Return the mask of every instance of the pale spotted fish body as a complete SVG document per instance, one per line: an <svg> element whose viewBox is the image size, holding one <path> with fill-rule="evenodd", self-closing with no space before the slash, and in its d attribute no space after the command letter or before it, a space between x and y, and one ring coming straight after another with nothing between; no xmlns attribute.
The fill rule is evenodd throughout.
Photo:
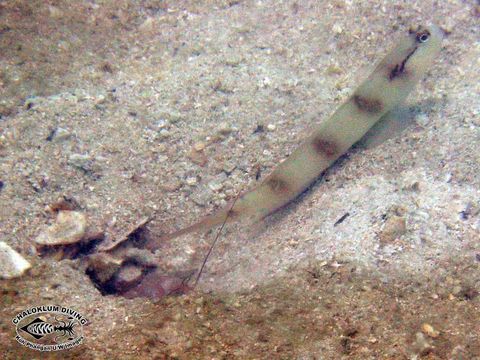
<svg viewBox="0 0 480 360"><path fill-rule="evenodd" d="M401 39L377 66L368 78L358 87L350 98L336 110L334 114L311 131L311 135L257 187L239 196L233 206L228 206L190 226L160 238L161 242L194 231L205 231L224 222L228 214L228 220L246 219L258 221L293 200L318 178L327 168L361 138L384 115L402 102L431 66L440 49L443 36L441 30L434 25L418 27L409 31L408 35Z"/></svg>

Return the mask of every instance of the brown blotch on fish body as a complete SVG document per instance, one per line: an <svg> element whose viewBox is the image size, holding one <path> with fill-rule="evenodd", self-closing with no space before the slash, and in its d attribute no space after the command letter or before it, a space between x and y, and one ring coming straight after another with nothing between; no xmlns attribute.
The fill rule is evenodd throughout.
<svg viewBox="0 0 480 360"><path fill-rule="evenodd" d="M402 64L397 64L392 68L393 67L389 67L388 75L388 79L391 81L396 80L394 79L405 77L407 76L407 72L405 70L404 66L400 65Z"/></svg>
<svg viewBox="0 0 480 360"><path fill-rule="evenodd" d="M336 143L328 140L326 140L320 136L318 136L313 139L312 144L314 148L316 153L323 155L327 158L336 158L339 152L338 147Z"/></svg>
<svg viewBox="0 0 480 360"><path fill-rule="evenodd" d="M273 193L278 194L288 194L290 191L290 187L287 181L275 176L272 176L271 178L266 181L266 185L270 188Z"/></svg>
<svg viewBox="0 0 480 360"><path fill-rule="evenodd" d="M383 108L383 104L381 100L377 99L364 97L359 95L354 95L353 98L355 104L358 108L360 110L369 113L377 113L381 112Z"/></svg>
<svg viewBox="0 0 480 360"><path fill-rule="evenodd" d="M404 58L402 62L397 64L393 66L393 68L389 67L389 72L388 77L390 81L395 80L393 79L404 77L408 77L408 72L406 68L406 64L410 58L415 52L417 50L417 46L415 46L409 54Z"/></svg>

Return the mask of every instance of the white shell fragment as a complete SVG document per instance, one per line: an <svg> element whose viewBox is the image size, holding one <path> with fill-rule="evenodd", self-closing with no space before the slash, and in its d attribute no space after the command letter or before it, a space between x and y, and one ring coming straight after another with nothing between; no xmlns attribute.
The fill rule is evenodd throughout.
<svg viewBox="0 0 480 360"><path fill-rule="evenodd" d="M11 279L19 277L23 275L25 271L31 268L31 264L26 260L16 251L4 242L0 241L0 278L5 279Z"/></svg>
<svg viewBox="0 0 480 360"><path fill-rule="evenodd" d="M87 225L87 221L86 217L83 213L76 211L67 211L65 210L58 213L55 223L50 226L38 235L35 241L37 244L54 246L55 245L63 245L76 243L84 237Z"/></svg>

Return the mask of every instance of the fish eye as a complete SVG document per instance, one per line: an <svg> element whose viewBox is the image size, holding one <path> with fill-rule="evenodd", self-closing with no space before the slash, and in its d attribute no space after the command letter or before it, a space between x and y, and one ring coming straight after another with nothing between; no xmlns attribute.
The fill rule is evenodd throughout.
<svg viewBox="0 0 480 360"><path fill-rule="evenodd" d="M416 39L418 42L423 43L427 42L430 36L430 33L427 31L423 31L425 32L419 33L417 34Z"/></svg>

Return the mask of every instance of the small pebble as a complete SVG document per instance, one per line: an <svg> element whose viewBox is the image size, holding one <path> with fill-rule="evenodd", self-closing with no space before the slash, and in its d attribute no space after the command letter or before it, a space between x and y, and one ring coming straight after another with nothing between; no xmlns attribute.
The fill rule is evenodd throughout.
<svg viewBox="0 0 480 360"><path fill-rule="evenodd" d="M168 121L165 119L159 119L156 123L157 128L162 129L164 128L168 125Z"/></svg>
<svg viewBox="0 0 480 360"><path fill-rule="evenodd" d="M379 234L379 238L381 243L385 245L394 241L399 238L407 232L406 224L406 220L404 217L396 216L391 216L386 222L383 228Z"/></svg>
<svg viewBox="0 0 480 360"><path fill-rule="evenodd" d="M40 245L46 245L50 246L59 245L72 244L81 240L85 234L87 223L86 215L77 211L71 211L63 210L58 213L55 223L50 226L39 234L35 240L36 243Z"/></svg>
<svg viewBox="0 0 480 360"><path fill-rule="evenodd" d="M273 124L268 124L267 126L267 130L270 131L274 131L276 128L277 127Z"/></svg>
<svg viewBox="0 0 480 360"><path fill-rule="evenodd" d="M143 273L141 268L133 264L129 264L121 268L116 276L115 281L115 287L118 291L122 292L126 291L139 283L143 277Z"/></svg>
<svg viewBox="0 0 480 360"><path fill-rule="evenodd" d="M140 25L138 29L142 32L147 32L147 33L153 30L155 25L155 21L153 17L147 17L145 21L141 24Z"/></svg>
<svg viewBox="0 0 480 360"><path fill-rule="evenodd" d="M186 184L190 186L196 185L197 184L197 180L196 177L190 177L186 179Z"/></svg>
<svg viewBox="0 0 480 360"><path fill-rule="evenodd" d="M418 114L416 121L419 125L424 126L428 125L430 119L429 118L426 114L420 114L419 116Z"/></svg>
<svg viewBox="0 0 480 360"><path fill-rule="evenodd" d="M198 142L194 144L194 150L198 152L202 151L204 150L206 146L205 143L201 142Z"/></svg>
<svg viewBox="0 0 480 360"><path fill-rule="evenodd" d="M206 189L201 189L203 190L195 191L191 196L191 198L194 203L200 206L205 206L211 199L211 192Z"/></svg>
<svg viewBox="0 0 480 360"><path fill-rule="evenodd" d="M24 107L27 111L28 110L32 108L36 105L37 98L33 97L29 98L28 98L25 100Z"/></svg>
<svg viewBox="0 0 480 360"><path fill-rule="evenodd" d="M432 338L436 338L440 335L439 331L434 329L433 326L427 323L423 323L421 327L422 332L428 336Z"/></svg>
<svg viewBox="0 0 480 360"><path fill-rule="evenodd" d="M338 75L342 73L342 70L340 66L336 64L332 64L327 67L326 72L329 75Z"/></svg>
<svg viewBox="0 0 480 360"><path fill-rule="evenodd" d="M100 284L103 284L110 280L112 277L122 265L123 261L112 256L104 252L94 254L89 257L89 263L88 268L89 270Z"/></svg>
<svg viewBox="0 0 480 360"><path fill-rule="evenodd" d="M229 175L235 170L236 166L233 162L230 162L228 161L224 163L223 168L222 170L228 175Z"/></svg>
<svg viewBox="0 0 480 360"><path fill-rule="evenodd" d="M195 304L200 305L204 305L205 301L203 297L201 297L197 298L195 301L194 300Z"/></svg>
<svg viewBox="0 0 480 360"><path fill-rule="evenodd" d="M231 127L228 123L221 123L219 127L218 132L223 135L227 135L232 132L233 129Z"/></svg>
<svg viewBox="0 0 480 360"><path fill-rule="evenodd" d="M59 127L51 131L50 135L45 139L48 141L56 141L58 142L66 139L70 137L71 135L71 133L66 129Z"/></svg>
<svg viewBox="0 0 480 360"><path fill-rule="evenodd" d="M162 129L159 134L160 134L160 137L166 139L164 138L168 138L170 136L170 132L168 130L164 129Z"/></svg>
<svg viewBox="0 0 480 360"><path fill-rule="evenodd" d="M102 104L103 106L107 101L107 99L102 93L95 98L95 106L98 108L103 108Z"/></svg>
<svg viewBox="0 0 480 360"><path fill-rule="evenodd" d="M337 23L333 25L332 30L335 34L341 34L343 32L343 28L338 24Z"/></svg>
<svg viewBox="0 0 480 360"><path fill-rule="evenodd" d="M3 241L0 241L0 279L10 279L17 278L23 275L27 270L31 268L30 263L26 260L16 251Z"/></svg>
<svg viewBox="0 0 480 360"><path fill-rule="evenodd" d="M57 7L51 5L49 6L48 7L49 15L54 19L60 19L64 16L64 12L60 9Z"/></svg>
<svg viewBox="0 0 480 360"><path fill-rule="evenodd" d="M68 160L68 163L73 166L87 171L91 169L92 161L91 157L87 154L71 154Z"/></svg>
<svg viewBox="0 0 480 360"><path fill-rule="evenodd" d="M216 192L220 191L223 187L223 184L219 182L215 181L213 181L209 183L208 186L211 190Z"/></svg>
<svg viewBox="0 0 480 360"><path fill-rule="evenodd" d="M60 141L68 138L71 136L71 132L66 129L59 127L56 130L54 138L55 140Z"/></svg>
<svg viewBox="0 0 480 360"><path fill-rule="evenodd" d="M204 166L205 166L208 161L208 159L204 152L202 151L198 151L193 148L190 152L188 156L193 163L203 167Z"/></svg>

